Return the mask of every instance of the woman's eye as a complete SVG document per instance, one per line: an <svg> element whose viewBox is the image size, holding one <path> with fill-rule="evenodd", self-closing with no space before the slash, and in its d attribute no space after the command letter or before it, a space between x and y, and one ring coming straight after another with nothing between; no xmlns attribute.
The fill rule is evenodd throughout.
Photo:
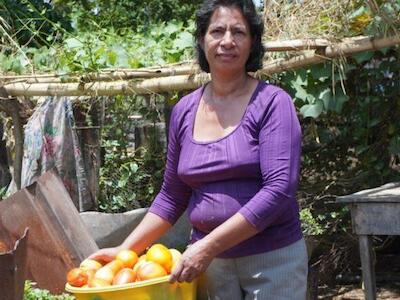
<svg viewBox="0 0 400 300"><path fill-rule="evenodd" d="M218 28L216 29L214 29L210 32L213 33L222 33L223 32L222 29Z"/></svg>
<svg viewBox="0 0 400 300"><path fill-rule="evenodd" d="M245 33L245 32L241 30L238 30L234 31L234 34L237 35L244 35Z"/></svg>

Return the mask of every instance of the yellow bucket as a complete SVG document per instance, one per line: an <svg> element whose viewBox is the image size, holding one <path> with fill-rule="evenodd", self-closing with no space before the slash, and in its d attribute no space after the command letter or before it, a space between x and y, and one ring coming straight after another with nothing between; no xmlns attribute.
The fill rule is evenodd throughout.
<svg viewBox="0 0 400 300"><path fill-rule="evenodd" d="M196 294L197 284L196 280L190 283L185 282L181 283L176 282L172 284L168 283L169 275L162 277L144 281L115 286L110 286L99 288L79 288L71 286L67 283L65 287L65 290L75 295L76 300L196 300Z"/></svg>

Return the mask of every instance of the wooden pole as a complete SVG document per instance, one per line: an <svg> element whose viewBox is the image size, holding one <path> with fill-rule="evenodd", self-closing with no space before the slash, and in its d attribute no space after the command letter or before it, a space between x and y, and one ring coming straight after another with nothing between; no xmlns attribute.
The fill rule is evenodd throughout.
<svg viewBox="0 0 400 300"><path fill-rule="evenodd" d="M272 52L295 51L308 50L317 49L323 49L327 47L331 44L328 40L324 39L306 39L304 40L298 39L294 40L284 41L275 41L264 43L264 47L267 52Z"/></svg>
<svg viewBox="0 0 400 300"><path fill-rule="evenodd" d="M177 90L189 90L194 89L209 80L209 75L205 74L200 74L196 75L183 75L158 78L146 79L142 81L124 81L104 82L80 83L52 83L48 84L38 83L32 84L22 83L14 83L5 85L5 88L10 95L17 96L56 96L84 96L88 95L93 96L104 96L127 95L143 94L162 93Z"/></svg>
<svg viewBox="0 0 400 300"><path fill-rule="evenodd" d="M192 90L210 80L209 74L200 73L196 75L181 75L157 78L147 79L140 81L134 81L120 80L112 82L70 83L34 83L30 84L22 82L4 84L4 87L9 95L16 96L44 96L48 95L71 96L82 96L86 95L97 96L109 96L120 95L160 93L182 90ZM345 40L344 42L316 50L315 52L309 51L294 57L287 60L278 59L265 64L263 68L256 73L259 74L271 74L303 67L308 65L317 64L338 57L342 57L366 51L375 50L400 44L400 35L383 38L362 37Z"/></svg>
<svg viewBox="0 0 400 300"><path fill-rule="evenodd" d="M257 71L257 74L262 74L269 75L282 72L288 70L292 70L311 65L321 63L327 60L342 56L347 56L362 52L369 51L392 46L400 44L400 34L399 36L377 39L364 37L355 39L349 39L342 43L336 45L328 46L324 51L310 52L310 51L286 60L281 59L273 61L265 65L262 70Z"/></svg>
<svg viewBox="0 0 400 300"><path fill-rule="evenodd" d="M190 75L199 73L200 69L196 62L192 61L184 65L172 65L163 67L159 67L135 69L126 69L102 70L97 73L91 73L80 75L75 73L55 74L16 75L8 75L0 76L0 80L6 84L19 83L25 83L29 84L38 83L85 83L101 81L109 81L128 80L138 78L154 78L181 75ZM264 42L264 47L267 52L299 51L304 50L316 50L323 49L330 45L330 41L323 39L295 39L297 40Z"/></svg>
<svg viewBox="0 0 400 300"><path fill-rule="evenodd" d="M18 102L15 102L16 98L10 98L6 90L2 87L0 87L0 108L8 114L12 118L13 126L13 130L15 142L15 156L13 164L13 178L18 190L21 188L21 174L22 170L23 150L24 137L23 136L23 128L21 119L19 113L19 107Z"/></svg>
<svg viewBox="0 0 400 300"><path fill-rule="evenodd" d="M79 83L86 83L100 81L109 81L128 80L138 78L154 78L181 75L189 75L199 73L199 68L193 61L192 63L184 66L174 67L169 67L149 69L144 68L142 69L127 69L103 70L98 73L89 73L84 75L72 74L40 74L34 75L4 76L0 76L0 81L8 83L26 83L30 84L37 83L70 83L74 82Z"/></svg>

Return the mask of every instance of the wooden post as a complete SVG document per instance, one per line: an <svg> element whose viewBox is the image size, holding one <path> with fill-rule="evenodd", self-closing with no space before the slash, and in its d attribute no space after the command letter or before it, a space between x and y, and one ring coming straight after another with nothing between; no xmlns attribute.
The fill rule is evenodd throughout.
<svg viewBox="0 0 400 300"><path fill-rule="evenodd" d="M72 130L75 130L79 138L83 161L90 195L94 204L95 205L89 209L97 209L99 194L99 173L101 165L101 151L100 147L101 141L101 124L100 126L102 115L102 97L99 101L92 101L90 107L89 111L83 112L80 107L74 108L74 115L76 118L76 124L79 124L83 126L78 125ZM90 126L86 126L86 120L88 114L93 122Z"/></svg>
<svg viewBox="0 0 400 300"><path fill-rule="evenodd" d="M375 275L374 266L373 253L371 239L370 235L359 235L359 240L360 254L362 269L362 275L364 286L363 291L364 289L365 299L368 300L376 300L376 292Z"/></svg>
<svg viewBox="0 0 400 300"><path fill-rule="evenodd" d="M15 157L13 165L14 181L18 189L22 188L21 187L21 173L22 169L23 149L23 143L24 143L22 122L19 113L19 103L16 99L10 98L3 86L0 86L0 109L1 109L11 116L13 123L13 129L15 141Z"/></svg>
<svg viewBox="0 0 400 300"><path fill-rule="evenodd" d="M3 140L3 125L1 121L0 122L0 188L8 186L11 180L11 175L9 169L7 154L7 150L6 145Z"/></svg>

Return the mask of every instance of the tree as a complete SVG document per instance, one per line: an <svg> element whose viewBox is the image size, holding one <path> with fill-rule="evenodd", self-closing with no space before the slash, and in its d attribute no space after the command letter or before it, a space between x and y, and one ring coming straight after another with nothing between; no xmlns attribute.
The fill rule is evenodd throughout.
<svg viewBox="0 0 400 300"><path fill-rule="evenodd" d="M46 44L55 37L58 37L60 28L67 30L71 30L72 28L69 20L62 16L66 13L54 7L53 7L50 1L40 0L23 0L19 1L9 0L0 0L0 36L3 40L5 36L9 39L17 41L19 45L31 47L33 46L38 47Z"/></svg>
<svg viewBox="0 0 400 300"><path fill-rule="evenodd" d="M186 22L193 18L196 10L202 2L201 0L170 0L158 1L154 0L144 1L120 0L97 0L93 1L79 0L60 0L55 2L54 6L59 10L71 11L72 18L76 21L76 26L83 31L89 30L94 21L99 27L104 28L112 27L123 32L123 30L127 28L135 30L137 28L160 22L167 22L174 19L181 21Z"/></svg>

